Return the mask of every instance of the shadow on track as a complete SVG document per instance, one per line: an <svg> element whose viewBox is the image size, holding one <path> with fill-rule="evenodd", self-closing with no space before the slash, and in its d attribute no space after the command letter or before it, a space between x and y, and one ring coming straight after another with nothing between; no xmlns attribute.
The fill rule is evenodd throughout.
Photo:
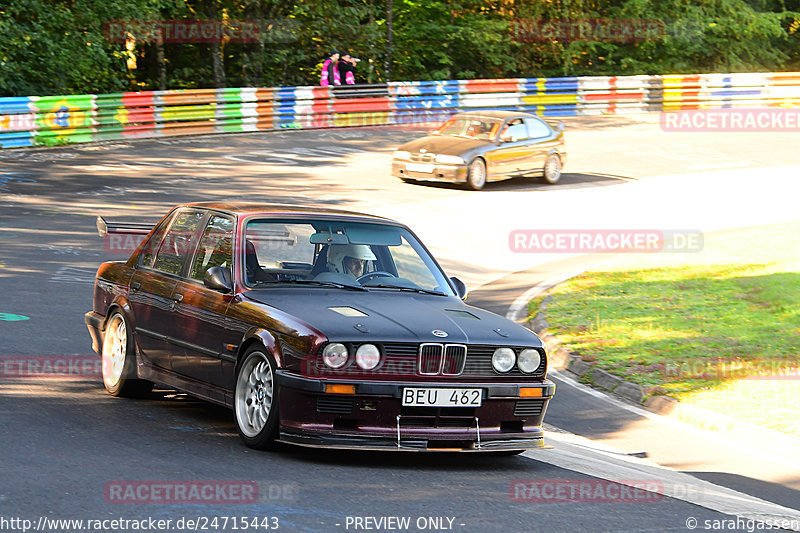
<svg viewBox="0 0 800 533"><path fill-rule="evenodd" d="M619 185L635 180L635 178L597 173L564 173L558 183L554 185L547 184L542 178L534 177L516 177L501 181L489 183L480 191L469 191L483 194L496 192L519 191L517 192L534 191L544 192L571 189L578 189ZM454 190L465 190L466 186L462 184L445 183L421 181L408 181L408 185L421 186L435 189Z"/></svg>

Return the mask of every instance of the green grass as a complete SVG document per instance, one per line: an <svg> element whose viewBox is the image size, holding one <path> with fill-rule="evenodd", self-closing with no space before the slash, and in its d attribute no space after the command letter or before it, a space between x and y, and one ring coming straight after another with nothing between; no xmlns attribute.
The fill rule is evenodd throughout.
<svg viewBox="0 0 800 533"><path fill-rule="evenodd" d="M620 257L612 268L586 273L555 288L546 312L552 331L567 349L578 352L584 360L594 361L597 367L649 388L652 393L666 393L687 402L719 410L761 424L765 411L775 416L766 424L780 430L800 433L796 413L800 411L800 374L793 380L743 379L753 375L767 376L793 371L800 360L800 222L786 225L761 227L707 237L702 253L634 254Z"/></svg>

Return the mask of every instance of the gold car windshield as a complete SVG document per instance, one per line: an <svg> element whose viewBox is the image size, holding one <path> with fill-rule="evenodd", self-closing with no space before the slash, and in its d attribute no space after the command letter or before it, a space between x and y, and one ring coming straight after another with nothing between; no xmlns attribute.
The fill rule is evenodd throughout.
<svg viewBox="0 0 800 533"><path fill-rule="evenodd" d="M449 120L436 131L441 135L465 137L489 141L494 139L502 122L485 119L469 117L454 117Z"/></svg>

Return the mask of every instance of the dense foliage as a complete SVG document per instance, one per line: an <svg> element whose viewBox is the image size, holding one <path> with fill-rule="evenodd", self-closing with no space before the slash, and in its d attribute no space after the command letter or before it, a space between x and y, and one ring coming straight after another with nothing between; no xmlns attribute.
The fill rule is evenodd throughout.
<svg viewBox="0 0 800 533"><path fill-rule="evenodd" d="M400 80L462 79L475 78L800 70L800 0L313 0L292 2L284 0L5 0L0 7L0 96L78 93L98 93L137 90L219 87L317 85L320 65L331 49L347 50L363 60L356 70L358 83ZM127 39L112 39L107 28L115 21L161 21L215 20L222 26L234 28L243 20L258 26L257 38L211 42L173 42L125 32ZM580 22L625 20L658 25L659 31L642 39L614 39L597 32L577 40L549 33L544 23L555 22L574 29Z"/></svg>

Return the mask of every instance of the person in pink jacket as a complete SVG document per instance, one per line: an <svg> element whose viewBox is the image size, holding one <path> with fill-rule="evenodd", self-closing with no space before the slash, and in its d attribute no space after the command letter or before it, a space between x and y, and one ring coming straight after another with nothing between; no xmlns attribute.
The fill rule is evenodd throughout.
<svg viewBox="0 0 800 533"><path fill-rule="evenodd" d="M341 85L340 75L337 64L340 57L338 51L333 51L329 56L329 58L323 62L320 81L320 86Z"/></svg>

